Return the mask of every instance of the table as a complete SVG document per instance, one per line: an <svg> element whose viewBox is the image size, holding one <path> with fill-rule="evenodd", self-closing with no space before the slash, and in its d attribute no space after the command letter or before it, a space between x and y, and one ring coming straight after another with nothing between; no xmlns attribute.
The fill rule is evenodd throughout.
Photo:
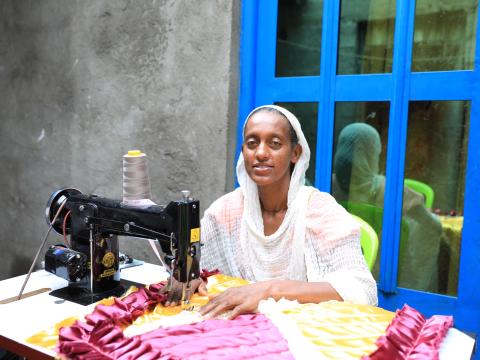
<svg viewBox="0 0 480 360"><path fill-rule="evenodd" d="M0 347L28 358L41 359L53 359L56 354L52 351L26 343L25 339L29 336L48 328L70 316L81 316L92 312L95 304L84 306L57 298L49 295L49 291L43 291L38 294L5 304L0 304ZM127 280L143 284L150 284L159 282L166 279L168 275L162 267L146 263L140 266L126 268L121 270L121 278ZM49 289L53 290L67 286L67 281L43 270L32 273L23 294L38 290ZM25 279L25 275L20 276L0 281L0 301L17 296Z"/></svg>
<svg viewBox="0 0 480 360"><path fill-rule="evenodd" d="M73 316L78 317L92 312L95 305L84 306L50 296L46 290L35 295L6 304L0 305L0 347L16 353L24 357L38 359L52 359L56 356L53 351L24 342L26 338L50 327L64 319ZM470 358L474 344L474 340L456 329L450 329L440 351L440 359L445 360L450 359L461 360ZM123 279L139 283L152 284L166 279L167 274L162 267L146 263L140 266L123 269L120 275ZM56 289L66 285L66 281L42 270L33 273L25 291L27 293L40 289ZM1 300L17 295L25 276L14 277L0 282Z"/></svg>

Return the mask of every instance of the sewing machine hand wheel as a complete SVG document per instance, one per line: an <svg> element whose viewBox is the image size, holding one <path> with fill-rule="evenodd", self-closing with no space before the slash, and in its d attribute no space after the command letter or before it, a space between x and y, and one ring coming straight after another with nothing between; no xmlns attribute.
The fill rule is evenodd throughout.
<svg viewBox="0 0 480 360"><path fill-rule="evenodd" d="M58 210L65 200L67 200L70 196L80 194L82 193L78 190L73 188L65 188L57 191L52 194L49 199L47 203L45 212L47 224L50 225L52 222ZM52 225L53 229L59 234L63 234L63 221L68 211L69 210L64 207L61 211L55 222ZM67 226L68 231L69 226Z"/></svg>

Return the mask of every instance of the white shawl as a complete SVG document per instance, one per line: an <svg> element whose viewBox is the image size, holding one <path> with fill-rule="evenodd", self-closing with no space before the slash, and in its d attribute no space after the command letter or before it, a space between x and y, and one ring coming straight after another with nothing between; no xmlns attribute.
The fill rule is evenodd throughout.
<svg viewBox="0 0 480 360"><path fill-rule="evenodd" d="M254 281L260 281L272 279L286 279L306 281L324 281L330 283L345 301L362 304L377 304L376 283L368 269L360 248L358 224L335 200L331 195L303 185L310 155L310 151L298 121L294 115L282 108L268 105L267 107L276 109L286 116L296 133L303 151L292 173L288 194L288 208L283 221L278 230L272 235L265 236L257 186L246 173L244 158L240 155L237 166L237 174L240 187L216 200L206 211L202 223L202 267L209 269L219 268L225 274Z"/></svg>
<svg viewBox="0 0 480 360"><path fill-rule="evenodd" d="M277 110L287 118L295 131L302 149L301 155L295 166L291 177L288 194L287 212L281 225L273 235L264 236L264 227L257 186L246 172L243 154L240 154L237 164L237 178L244 197L244 208L240 234L241 254L246 265L245 271L248 278L260 280L275 279L286 279L307 280L307 270L305 266L305 235L306 223L305 216L309 198L313 188L304 186L306 171L309 165L310 155L310 150L298 120L292 113L281 107L273 105L266 105L255 109L248 115L247 121L254 112L262 108L272 108Z"/></svg>

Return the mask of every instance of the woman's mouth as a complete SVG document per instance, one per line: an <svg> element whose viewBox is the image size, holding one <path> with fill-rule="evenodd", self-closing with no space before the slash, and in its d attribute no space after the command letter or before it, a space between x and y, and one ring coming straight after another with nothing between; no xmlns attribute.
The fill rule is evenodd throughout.
<svg viewBox="0 0 480 360"><path fill-rule="evenodd" d="M253 170L256 174L261 175L269 173L272 169L273 168L272 166L264 165L254 165L253 168Z"/></svg>

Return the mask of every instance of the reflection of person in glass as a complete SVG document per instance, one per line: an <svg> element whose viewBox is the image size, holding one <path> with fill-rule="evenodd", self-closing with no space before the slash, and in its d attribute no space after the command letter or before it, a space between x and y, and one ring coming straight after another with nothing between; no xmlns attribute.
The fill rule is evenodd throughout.
<svg viewBox="0 0 480 360"><path fill-rule="evenodd" d="M353 123L342 129L339 136L333 165L334 171L332 192L337 201L346 202L364 203L383 208L385 187L385 177L379 174L379 162L381 150L381 144L380 137L376 129L366 123ZM398 286L433 292L438 290L437 272L441 224L435 215L430 212L424 205L424 200L422 195L404 186L403 193L403 220L408 226L401 228L408 229L408 238L402 233L402 243L400 253L398 277Z"/></svg>

